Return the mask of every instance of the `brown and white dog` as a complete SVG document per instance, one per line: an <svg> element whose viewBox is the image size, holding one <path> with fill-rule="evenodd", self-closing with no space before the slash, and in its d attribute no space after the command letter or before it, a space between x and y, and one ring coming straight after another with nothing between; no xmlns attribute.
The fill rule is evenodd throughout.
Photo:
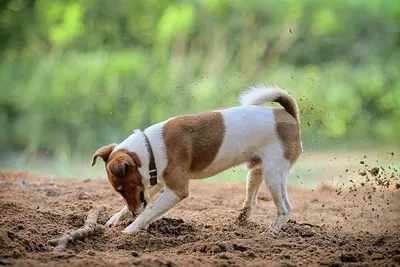
<svg viewBox="0 0 400 267"><path fill-rule="evenodd" d="M134 222L124 229L124 232L134 232L147 228L150 223L160 218L169 210L189 195L189 179L200 179L210 177L236 165L244 164L248 168L246 196L240 216L244 219L248 219L256 204L258 190L263 180L269 188L277 209L277 216L271 228L275 232L279 231L285 223L291 210L287 195L287 180L288 172L302 152L298 106L293 97L281 89L260 85L243 92L240 97L241 106L175 117L151 126L144 131L136 130L120 144L111 144L96 151L92 159L92 167L99 156L104 160L109 183L121 194L127 205L108 220L106 224L112 226L130 213L138 216ZM281 104L285 109L259 106L268 102L276 102ZM163 188L163 192L151 207L147 206L153 196Z"/></svg>

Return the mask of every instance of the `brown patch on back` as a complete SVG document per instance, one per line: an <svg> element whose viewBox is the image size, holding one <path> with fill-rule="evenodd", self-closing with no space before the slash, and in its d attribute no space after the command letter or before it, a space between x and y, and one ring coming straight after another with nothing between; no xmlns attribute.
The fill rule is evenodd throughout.
<svg viewBox="0 0 400 267"><path fill-rule="evenodd" d="M281 143L284 150L284 154L285 158L289 160L292 165L298 158L302 151L301 141L300 136L300 131L299 124L295 118L289 113L284 109L278 108L273 109L276 125L276 131Z"/></svg>
<svg viewBox="0 0 400 267"><path fill-rule="evenodd" d="M221 112L214 112L208 111L197 114L187 115L183 115L170 120L163 127L163 134L166 146L168 161L168 165L175 166L180 166L186 163L185 169L191 172L199 172L206 168L215 158L222 144L225 133L225 125Z"/></svg>

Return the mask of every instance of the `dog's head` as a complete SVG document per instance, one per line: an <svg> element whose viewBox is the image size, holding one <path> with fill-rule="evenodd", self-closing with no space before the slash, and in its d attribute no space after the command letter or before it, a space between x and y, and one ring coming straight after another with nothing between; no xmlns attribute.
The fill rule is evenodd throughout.
<svg viewBox="0 0 400 267"><path fill-rule="evenodd" d="M141 213L147 205L147 201L145 198L145 189L142 183L142 177L138 169L141 165L140 159L136 153L121 149L114 151L116 144L110 144L110 145L99 148L92 157L92 166L94 166L98 157L101 157L104 161L108 179L110 183L116 191L120 193L127 205L132 215L137 215Z"/></svg>

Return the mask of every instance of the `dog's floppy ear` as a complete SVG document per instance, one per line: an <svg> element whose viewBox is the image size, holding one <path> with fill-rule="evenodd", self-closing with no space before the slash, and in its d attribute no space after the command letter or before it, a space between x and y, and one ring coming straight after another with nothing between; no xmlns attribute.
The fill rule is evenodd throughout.
<svg viewBox="0 0 400 267"><path fill-rule="evenodd" d="M115 177L122 178L126 177L131 167L131 164L125 159L123 160L114 160L108 164L107 168L109 169L109 170Z"/></svg>
<svg viewBox="0 0 400 267"><path fill-rule="evenodd" d="M96 162L96 161L99 156L106 162L110 154L114 149L117 144L110 144L110 145L99 148L95 153L92 158L92 166L94 166Z"/></svg>

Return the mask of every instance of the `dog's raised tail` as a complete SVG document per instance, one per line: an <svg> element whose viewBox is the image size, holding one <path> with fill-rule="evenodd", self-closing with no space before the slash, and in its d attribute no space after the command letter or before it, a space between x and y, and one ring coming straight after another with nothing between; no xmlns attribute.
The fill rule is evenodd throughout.
<svg viewBox="0 0 400 267"><path fill-rule="evenodd" d="M276 86L257 85L251 87L247 90L242 92L239 98L241 105L261 105L266 103L275 102L279 103L281 106L299 122L299 111L297 103L295 99L288 93L282 89Z"/></svg>

